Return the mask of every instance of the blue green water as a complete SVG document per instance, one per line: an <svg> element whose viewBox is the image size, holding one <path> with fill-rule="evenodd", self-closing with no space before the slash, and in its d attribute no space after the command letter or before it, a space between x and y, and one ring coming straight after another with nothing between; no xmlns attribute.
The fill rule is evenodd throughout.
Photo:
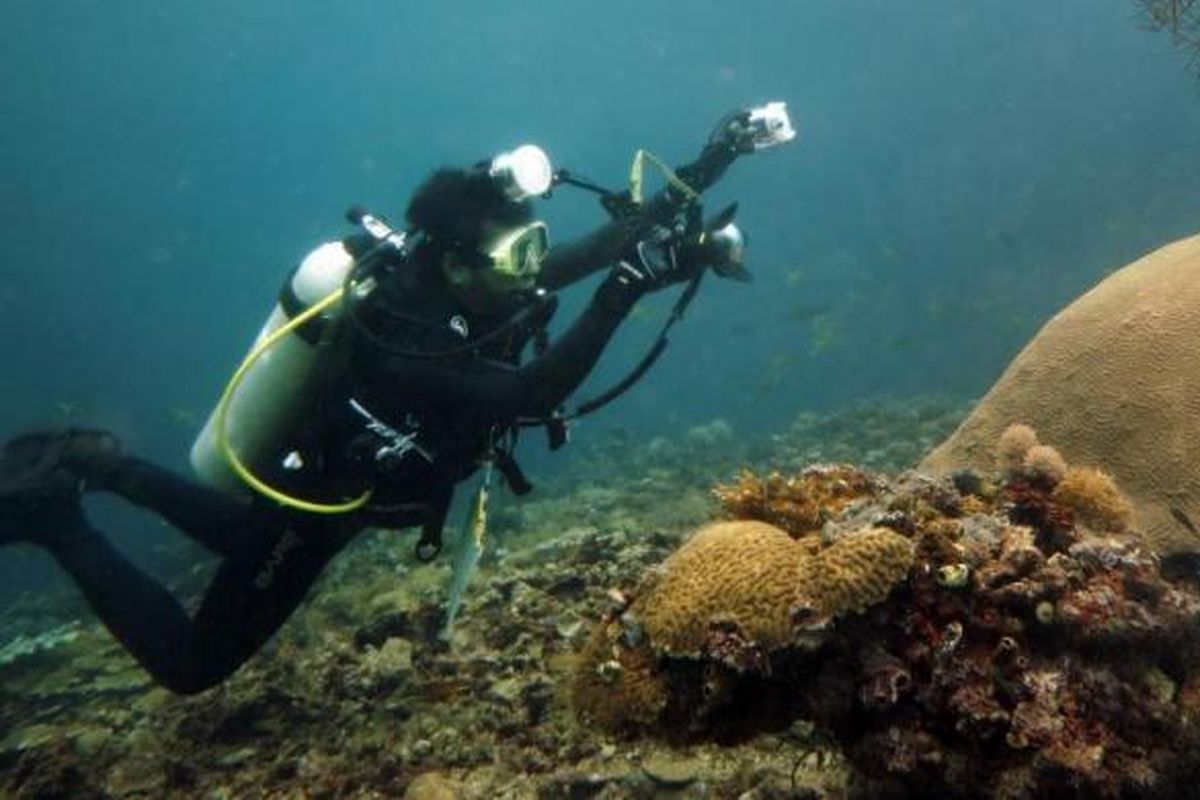
<svg viewBox="0 0 1200 800"><path fill-rule="evenodd" d="M1196 231L1200 87L1167 37L1143 30L1130 0L718 2L315 3L12 0L0 31L0 312L8 338L0 386L0 433L66 421L111 426L138 452L183 469L189 442L292 265L317 242L345 234L342 211L356 201L399 219L409 191L434 165L468 163L528 140L542 145L556 162L603 183L621 185L635 147L646 147L676 163L690 158L725 111L773 99L787 100L801 133L795 144L739 162L711 194L713 204L740 199L755 284L708 282L655 372L578 434L619 426L649 436L722 416L747 435L784 428L797 412L884 394L980 394L1048 315L1111 270L1163 242ZM589 386L599 388L627 370L654 334L658 317L638 314L617 339ZM541 207L556 240L566 240L603 219L592 198L564 191ZM161 536L152 523L117 517L117 536L132 549L148 552ZM0 575L30 574L30 555L0 552ZM589 296L580 286L565 297L565 318Z"/></svg>

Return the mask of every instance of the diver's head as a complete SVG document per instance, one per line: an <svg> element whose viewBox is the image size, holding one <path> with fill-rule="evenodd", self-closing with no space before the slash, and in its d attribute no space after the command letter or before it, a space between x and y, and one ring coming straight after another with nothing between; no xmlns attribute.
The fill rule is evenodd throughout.
<svg viewBox="0 0 1200 800"><path fill-rule="evenodd" d="M409 225L424 234L424 248L429 258L441 268L451 287L464 302L477 311L498 311L507 309L517 297L534 287L541 260L547 247L546 225L534 219L532 204L528 199L514 199L504 183L489 172L486 163L471 170L445 168L435 171L418 189L409 204L406 215Z"/></svg>

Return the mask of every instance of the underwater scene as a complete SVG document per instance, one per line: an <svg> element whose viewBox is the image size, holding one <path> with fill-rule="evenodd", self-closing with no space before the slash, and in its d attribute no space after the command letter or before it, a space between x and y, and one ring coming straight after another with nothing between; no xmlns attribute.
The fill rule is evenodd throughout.
<svg viewBox="0 0 1200 800"><path fill-rule="evenodd" d="M0 307L9 344L0 378L0 797L17 799L536 800L1193 798L1200 776L1200 3L1195 0L891 0L317 3L14 0L0 29Z"/></svg>

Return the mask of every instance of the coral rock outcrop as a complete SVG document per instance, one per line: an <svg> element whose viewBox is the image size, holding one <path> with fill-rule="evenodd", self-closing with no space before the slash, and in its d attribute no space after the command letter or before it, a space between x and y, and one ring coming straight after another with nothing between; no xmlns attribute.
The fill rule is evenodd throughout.
<svg viewBox="0 0 1200 800"><path fill-rule="evenodd" d="M1187 796L1184 789L1200 778L1200 578L1165 578L1153 549L1127 529L1122 496L1112 480L1097 470L1065 467L1063 459L1038 446L1033 430L1019 429L995 446L1005 454L1002 473L935 481L912 473L889 483L867 475L874 489L857 503L825 507L822 533L795 538L760 521L723 522L703 529L655 569L603 619L577 671L577 686L595 684L604 671L617 688L576 705L586 718L630 733L696 740L737 741L805 722L839 747L851 771L850 795L859 798L971 797L998 800L1034 797L1159 798ZM633 714L614 708L647 679L655 688L655 702Z"/></svg>
<svg viewBox="0 0 1200 800"><path fill-rule="evenodd" d="M740 675L769 675L778 654L820 646L831 622L842 615L860 612L883 599L908 574L916 552L910 540L886 528L867 528L843 535L827 546L815 534L796 539L781 529L755 519L713 523L701 529L662 564L647 574L631 600L610 610L598 626L581 656L574 683L575 704L585 718L609 728L652 727L675 700L686 705L687 691L671 695L680 685L671 678L672 668L687 662L707 673L703 680L730 691ZM726 699L715 692L714 708Z"/></svg>

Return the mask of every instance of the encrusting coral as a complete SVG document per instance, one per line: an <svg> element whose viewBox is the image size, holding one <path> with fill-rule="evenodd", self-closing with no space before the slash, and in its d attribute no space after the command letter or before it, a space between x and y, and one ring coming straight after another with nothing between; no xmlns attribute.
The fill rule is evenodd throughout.
<svg viewBox="0 0 1200 800"><path fill-rule="evenodd" d="M1200 552L1200 412L1200 350L1196 346L1196 332L1200 325L1200 235L1167 245L1114 272L1050 319L1012 362L955 433L925 457L918 468L925 473L948 474L967 467L986 471L1010 466L993 448L1002 431L1013 422L1031 424L1045 440L1055 443L1069 463L1097 465L1109 472L1133 504L1133 524L1159 554Z"/></svg>
<svg viewBox="0 0 1200 800"><path fill-rule="evenodd" d="M934 481L911 473L891 483L863 474L870 491L854 504L839 499L807 518L824 520L822 534L791 535L756 520L709 525L649 574L597 628L604 640L577 663L575 700L584 718L629 733L733 741L807 719L839 745L852 770L852 797L1052 797L1143 798L1180 796L1200 773L1200 597L1196 585L1164 579L1156 556L1138 537L1125 533L1128 508L1112 480L1096 469L1070 468L1055 483L1060 458L1036 450L1036 437L992 487L987 478ZM755 477L743 473L727 509L780 517L755 491ZM628 693L620 681L650 679L656 688L655 702L630 715L614 709ZM582 697L579 686L596 682L607 667L610 691ZM773 476L762 483L798 487L803 481ZM787 507L803 507L807 498L792 496ZM746 495L760 500L739 506Z"/></svg>
<svg viewBox="0 0 1200 800"><path fill-rule="evenodd" d="M733 484L715 487L714 493L728 514L735 519L761 520L776 526L797 537L820 529L823 523L853 501L872 494L876 484L871 475L853 466L844 465L818 466L807 468L795 476L785 476L775 471L763 478L744 469Z"/></svg>
<svg viewBox="0 0 1200 800"><path fill-rule="evenodd" d="M1122 531L1128 528L1132 519L1132 508L1109 474L1095 468L1080 467L1069 469L1055 487L1053 495L1054 499L1072 510L1080 522L1094 529L1102 531Z"/></svg>
<svg viewBox="0 0 1200 800"><path fill-rule="evenodd" d="M1022 464L1023 470L1031 476L1050 485L1056 485L1067 475L1068 469L1066 462L1057 449L1048 445L1036 444L1026 452Z"/></svg>
<svg viewBox="0 0 1200 800"><path fill-rule="evenodd" d="M571 689L576 707L587 713L589 720L608 730L619 730L653 725L667 704L668 688L654 652L631 640L617 613L610 612L594 630L579 659L583 667L576 669Z"/></svg>
<svg viewBox="0 0 1200 800"><path fill-rule="evenodd" d="M1037 433L1029 425L1014 423L1005 428L999 438L996 448L996 460L1003 469L1010 471L1015 471L1021 468L1029 451L1038 445Z"/></svg>

